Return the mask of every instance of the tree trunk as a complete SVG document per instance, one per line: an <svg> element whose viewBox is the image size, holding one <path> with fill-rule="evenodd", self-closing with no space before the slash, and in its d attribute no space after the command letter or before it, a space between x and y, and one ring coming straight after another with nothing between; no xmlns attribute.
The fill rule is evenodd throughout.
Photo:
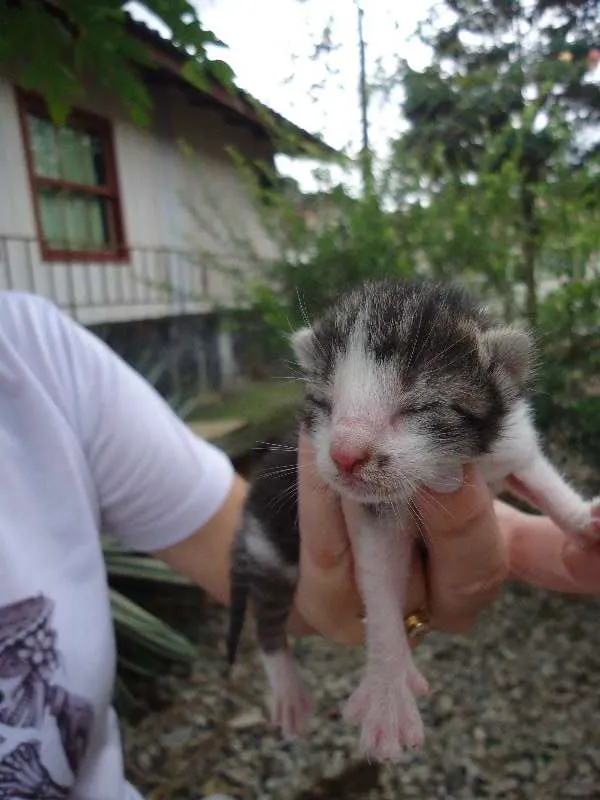
<svg viewBox="0 0 600 800"><path fill-rule="evenodd" d="M537 327L538 305L536 274L536 267L539 251L539 241L538 237L539 229L536 208L535 196L530 187L524 185L522 192L522 207L524 230L524 234L522 246L523 266L523 279L526 290L526 315L532 328Z"/></svg>

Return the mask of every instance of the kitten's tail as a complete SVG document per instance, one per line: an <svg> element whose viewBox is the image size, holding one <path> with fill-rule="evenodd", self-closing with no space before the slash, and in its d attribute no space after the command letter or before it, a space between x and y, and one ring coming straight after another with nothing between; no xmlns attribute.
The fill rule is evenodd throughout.
<svg viewBox="0 0 600 800"><path fill-rule="evenodd" d="M237 650L245 619L250 588L247 570L240 568L244 559L239 552L234 551L234 558L231 573L231 577L229 626L227 637L227 659L230 670L235 662Z"/></svg>

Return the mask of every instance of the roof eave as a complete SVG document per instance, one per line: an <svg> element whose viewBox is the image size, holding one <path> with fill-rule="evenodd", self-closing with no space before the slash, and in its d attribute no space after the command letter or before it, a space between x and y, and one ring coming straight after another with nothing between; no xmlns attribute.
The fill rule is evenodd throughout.
<svg viewBox="0 0 600 800"><path fill-rule="evenodd" d="M317 159L340 160L344 158L342 153L326 143L318 136L307 131L258 101L245 91L238 89L232 92L209 77L206 88L197 86L184 75L185 57L157 33L129 16L127 22L129 33L142 41L147 47L152 61L159 67L167 70L186 86L201 95L207 96L250 125L260 127L272 142L275 152L293 157L305 157Z"/></svg>

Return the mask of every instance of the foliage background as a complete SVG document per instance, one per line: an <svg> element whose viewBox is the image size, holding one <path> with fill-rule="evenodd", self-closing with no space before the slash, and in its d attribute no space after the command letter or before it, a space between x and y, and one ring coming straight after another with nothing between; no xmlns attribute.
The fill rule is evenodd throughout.
<svg viewBox="0 0 600 800"><path fill-rule="evenodd" d="M368 101L377 97L397 106L398 131L387 155L369 152L366 136L361 160L363 190L353 193L322 170L319 190L310 195L273 173L269 187L255 185L257 205L279 246L280 258L266 265L256 261L251 280L239 279L238 290L248 309L230 322L252 333L254 372L267 374L287 356L286 335L346 289L363 280L389 276L421 276L462 281L505 318L531 326L537 337L542 355L535 398L538 420L548 442L573 469L578 482L600 490L600 149L597 128L600 121L600 11L596 0L449 0L439 3L418 32L432 54L428 67L416 71L399 55L393 69L382 70L363 94L363 123L368 133ZM119 97L136 122L144 125L150 114L149 96L139 75L147 57L127 36L128 18L120 1L62 0L58 5L37 0L0 0L0 63L9 67L25 86L43 92L58 124L81 95L84 76L91 70ZM165 662L189 664L195 652L186 639L130 602L141 585L163 588L179 581L151 560L122 554L106 541L105 552L113 589L113 608L120 645L122 675L159 674ZM213 78L231 87L232 74L225 61L208 59L207 47L221 44L203 25L195 3L149 0L141 5L168 28L174 46L188 58L185 75L198 86ZM256 175L256 165L240 165L247 175ZM172 399L178 413L184 408Z"/></svg>
<svg viewBox="0 0 600 800"><path fill-rule="evenodd" d="M283 345L288 332L358 281L390 276L419 276L464 282L500 316L531 328L537 340L541 357L534 397L539 426L559 461L568 462L582 488L600 488L600 138L597 131L600 114L600 27L599 4L587 1L451 0L439 4L418 33L431 49L431 63L421 71L413 70L400 56L393 72L381 72L368 92L398 103L398 118L408 123L392 143L387 157L372 153L363 160L363 189L353 193L321 169L319 190L308 196L290 181L273 176L270 190L257 191L265 220L279 244L282 259L263 268L259 277L244 286L252 307Z"/></svg>

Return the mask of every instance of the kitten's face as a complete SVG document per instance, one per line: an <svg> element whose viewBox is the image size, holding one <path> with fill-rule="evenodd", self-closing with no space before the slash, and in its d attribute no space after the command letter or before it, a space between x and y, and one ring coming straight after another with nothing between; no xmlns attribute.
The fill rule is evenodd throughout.
<svg viewBox="0 0 600 800"><path fill-rule="evenodd" d="M455 297L434 289L409 292L405 287L367 287L345 298L312 327L296 334L293 343L307 380L306 424L316 449L318 469L326 482L340 492L366 503L407 499L419 484L442 488L449 478L460 476L463 463L489 450L501 431L502 422L518 398L529 358L529 340L524 334L500 327L483 332L478 318L467 311Z"/></svg>

